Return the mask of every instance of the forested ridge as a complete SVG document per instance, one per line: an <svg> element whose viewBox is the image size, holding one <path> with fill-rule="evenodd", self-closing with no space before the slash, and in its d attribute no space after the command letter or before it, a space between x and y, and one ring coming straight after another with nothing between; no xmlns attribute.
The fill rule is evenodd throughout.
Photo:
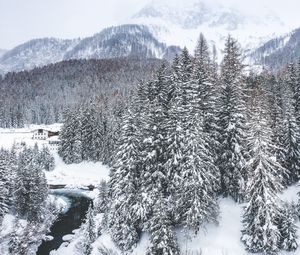
<svg viewBox="0 0 300 255"><path fill-rule="evenodd" d="M57 122L62 122L64 111L68 108L73 108L77 105L87 100L91 97L100 101L107 99L110 103L127 95L132 88L141 80L149 79L151 75L161 62L160 60L150 59L145 60L125 59L91 60L71 60L49 65L44 67L36 68L30 71L26 71L15 73L14 72L6 74L4 78L0 80L0 127L8 128L13 127L21 127L25 124L49 124Z"/></svg>

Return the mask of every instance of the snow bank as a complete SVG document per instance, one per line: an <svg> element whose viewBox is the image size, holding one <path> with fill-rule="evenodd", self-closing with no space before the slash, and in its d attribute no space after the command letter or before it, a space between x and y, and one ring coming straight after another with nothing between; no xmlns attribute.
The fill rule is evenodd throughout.
<svg viewBox="0 0 300 255"><path fill-rule="evenodd" d="M50 125L30 125L23 128L13 129L6 129L0 128L0 147L7 148L5 149L10 149L14 143L16 144L20 144L24 142L29 146L33 146L36 142L40 148L44 145L48 144L48 140L33 140L32 137L33 134L32 131L38 129L45 129L50 130L57 131L61 129L62 124L58 123Z"/></svg>
<svg viewBox="0 0 300 255"><path fill-rule="evenodd" d="M109 176L109 168L101 163L99 162L93 163L95 162L84 162L77 164L72 164L66 165L56 153L55 158L55 169L50 172L46 171L45 174L49 184L54 184L52 185L58 184L67 185L67 188L78 188L85 187L91 185L97 186L102 179L108 180Z"/></svg>
<svg viewBox="0 0 300 255"><path fill-rule="evenodd" d="M67 185L67 188L82 188L87 186L92 185L96 186L102 179L108 180L109 176L109 168L105 166L99 162L83 162L79 164L74 164L66 165L61 159L56 152L52 152L55 158L55 169L50 172L45 171L46 176L48 183L53 185L58 184ZM14 143L16 144L20 144L24 142L29 146L33 146L37 143L40 149L44 145L48 145L48 140L36 140L32 139L32 131L36 129L43 128L49 130L57 131L61 129L62 124L57 123L50 125L30 125L23 128L15 129L0 129L0 148L2 147L8 149L10 149Z"/></svg>
<svg viewBox="0 0 300 255"><path fill-rule="evenodd" d="M243 209L243 205L235 203L232 199L228 198L223 198L219 200L220 204L220 214L219 225L211 224L207 225L205 229L201 231L194 237L192 232L188 234L191 236L190 240L187 238L185 233L181 230L178 231L178 240L182 251L186 252L187 251L193 254L202 251L201 255L220 255L224 254L235 255L242 255L246 254L245 249L243 244L240 240L242 227L241 220Z"/></svg>

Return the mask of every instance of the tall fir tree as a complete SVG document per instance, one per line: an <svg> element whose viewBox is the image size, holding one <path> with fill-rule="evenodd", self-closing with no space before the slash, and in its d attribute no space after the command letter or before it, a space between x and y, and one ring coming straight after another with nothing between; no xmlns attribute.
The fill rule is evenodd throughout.
<svg viewBox="0 0 300 255"><path fill-rule="evenodd" d="M279 220L281 216L281 208L278 194L282 189L280 177L277 173L281 167L272 153L272 131L270 128L270 120L268 116L267 109L263 96L264 92L260 89L258 89L253 102L252 114L248 144L250 157L246 167L249 173L249 181L246 196L248 202L243 217L243 222L242 239L245 244L248 251L256 253L259 252L266 254L276 254L279 249L280 236L279 225Z"/></svg>
<svg viewBox="0 0 300 255"><path fill-rule="evenodd" d="M134 210L136 201L137 188L140 168L141 166L141 156L139 153L139 143L138 132L135 121L135 113L130 110L124 115L123 120L122 132L120 136L119 147L116 153L116 157L111 174L109 185L112 201L110 206L109 221L109 226L112 234L112 238L122 251L128 251L137 243L138 239L137 227L139 226L139 220L135 211Z"/></svg>
<svg viewBox="0 0 300 255"><path fill-rule="evenodd" d="M82 156L82 152L81 129L81 122L80 118L81 114L79 110L75 111L67 110L64 116L65 116L64 120L64 124L60 133L60 136L61 144L58 151L59 154L62 158L64 162L68 164L75 163L79 163L83 160Z"/></svg>
<svg viewBox="0 0 300 255"><path fill-rule="evenodd" d="M26 217L29 221L40 222L43 218L45 206L45 202L48 195L48 189L46 179L44 174L33 153L31 149L26 148L21 154L19 158L18 167L16 177L14 197L16 210L19 216Z"/></svg>
<svg viewBox="0 0 300 255"><path fill-rule="evenodd" d="M279 228L281 236L280 241L280 249L282 249L288 251L294 251L298 248L297 237L298 239L297 230L297 226L295 223L297 219L297 214L295 209L295 205L285 203L282 209L282 216L279 221Z"/></svg>
<svg viewBox="0 0 300 255"><path fill-rule="evenodd" d="M236 201L243 201L244 194L246 183L246 174L244 170L245 160L245 105L243 91L244 87L243 74L243 66L241 62L241 56L240 49L236 40L229 36L226 42L223 61L221 67L221 76L220 80L221 86L220 93L217 105L218 109L218 127L219 131L218 138L220 147L219 147L217 152L219 156L218 161L218 165L221 175L221 190L225 196L230 196Z"/></svg>
<svg viewBox="0 0 300 255"><path fill-rule="evenodd" d="M96 240L96 227L94 211L92 207L90 206L87 212L86 219L86 221L83 226L83 230L82 231L83 235L82 239L80 243L80 247L84 255L90 255L92 252L92 245Z"/></svg>
<svg viewBox="0 0 300 255"><path fill-rule="evenodd" d="M4 215L8 212L11 202L11 197L10 195L11 187L10 187L13 180L11 174L11 170L7 155L6 157L0 150L0 226L1 226Z"/></svg>
<svg viewBox="0 0 300 255"><path fill-rule="evenodd" d="M172 220L170 219L170 215L168 215L168 208L167 210L168 205L167 201L163 197L158 195L155 204L154 203L153 215L148 227L151 234L150 241L150 245L146 253L148 255L179 255L180 253L175 234L172 228Z"/></svg>

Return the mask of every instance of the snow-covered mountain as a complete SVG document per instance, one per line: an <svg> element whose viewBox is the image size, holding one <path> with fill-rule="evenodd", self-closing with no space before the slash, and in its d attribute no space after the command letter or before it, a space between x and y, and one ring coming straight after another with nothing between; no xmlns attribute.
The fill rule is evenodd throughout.
<svg viewBox="0 0 300 255"><path fill-rule="evenodd" d="M291 62L297 61L300 57L300 28L299 28L289 33L283 35L272 39L267 42L249 54L249 58L253 65L263 65L272 68L276 69L281 67Z"/></svg>
<svg viewBox="0 0 300 255"><path fill-rule="evenodd" d="M152 33L161 41L169 45L172 44L180 45L181 47L186 46L191 50L193 50L199 34L201 32L205 35L210 42L216 45L219 50L223 48L225 37L230 34L239 40L245 50L249 50L259 46L268 40L291 29L283 23L279 17L270 10L266 9L262 9L258 15L242 10L237 7L225 6L215 1L210 2L205 0L177 1L159 0L153 0L132 17L130 22L134 23L147 25Z"/></svg>
<svg viewBox="0 0 300 255"><path fill-rule="evenodd" d="M41 39L35 39L18 46L11 50L6 52L0 59L0 65L5 72L10 71L17 71L22 70L31 69L37 66L45 65L63 60L65 52L69 50L75 46L78 42L78 40L62 40L54 38L45 38Z"/></svg>
<svg viewBox="0 0 300 255"><path fill-rule="evenodd" d="M11 50L6 52L0 59L0 70L6 72L13 71L28 70L38 66L42 66L64 60L73 59L92 59L90 58L101 59L125 57L172 59L176 53L180 51L180 47L172 46L169 47L165 44L160 42L152 35L147 27L143 25L122 25L104 29L99 33L87 38L82 39L66 40L57 39L53 38L35 39L18 46Z"/></svg>
<svg viewBox="0 0 300 255"><path fill-rule="evenodd" d="M82 40L71 50L65 54L65 59L95 58L100 59L124 57L153 58L165 58L167 53L169 52L168 48L165 44L158 41L149 31L148 27L141 25L132 25L124 25L112 27L105 29L91 37L86 38Z"/></svg>
<svg viewBox="0 0 300 255"><path fill-rule="evenodd" d="M215 46L220 60L224 46L225 38L229 34L238 39L246 54L250 63L257 62L261 65L262 61L257 61L262 51L269 40L279 37L280 46L288 40L278 36L293 31L290 27L284 24L279 17L270 10L263 7L254 14L237 6L230 6L227 2L223 3L219 0L210 1L206 0L192 0L186 1L172 0L152 0L129 19L117 26L107 28L92 36L82 39L64 40L49 38L31 40L1 55L0 50L0 70L5 72L22 70L57 62L68 59L112 58L123 57L158 58L172 59L180 50L178 46L182 47L187 46L190 51L194 50L199 34L203 33L210 43Z"/></svg>

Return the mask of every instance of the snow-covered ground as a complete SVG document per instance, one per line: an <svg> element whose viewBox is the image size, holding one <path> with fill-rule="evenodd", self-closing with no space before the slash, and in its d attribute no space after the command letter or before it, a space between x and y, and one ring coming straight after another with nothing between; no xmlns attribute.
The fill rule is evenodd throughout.
<svg viewBox="0 0 300 255"><path fill-rule="evenodd" d="M29 146L34 146L35 142L36 143L40 146L48 144L48 140L36 140L32 139L33 133L31 132L37 129L45 129L53 131L57 131L61 129L62 124L58 123L50 125L30 125L23 128L13 129L6 129L0 128L0 147L7 148L5 149L10 149L14 143L16 144L20 144L24 142Z"/></svg>
<svg viewBox="0 0 300 255"><path fill-rule="evenodd" d="M250 255L245 250L244 244L240 241L242 225L241 220L244 204L238 204L228 198L219 198L220 210L219 225L209 224L195 235L191 232L187 234L181 229L176 230L178 242L183 254L194 255L200 254L203 255ZM109 180L109 168L100 163L86 162L67 165L54 152L56 166L54 170L50 172L46 172L46 176L49 184L65 184L69 188L78 188L85 187L90 184L97 185L101 179ZM41 126L36 126L12 131L3 129L0 130L0 147L10 148L14 142L26 142L29 146L33 146L37 142L39 146L48 141L42 141L32 140L32 135L28 131ZM80 255L76 247L80 239L80 235L79 230L75 230L73 235L69 235L63 239L66 240L59 249L51 252L51 255ZM94 244L94 250L92 255L98 254L97 247L105 246L117 254L121 254L112 241L108 233L103 233ZM296 185L285 190L280 196L281 199L288 202L298 202L298 197L297 193L300 191L300 186ZM149 245L149 235L145 232L131 254L132 255L142 255L146 253L146 250ZM12 229L13 216L7 215L4 220L4 229L8 234ZM60 208L66 209L68 205L67 201L57 196L57 202ZM280 252L279 255L288 255L286 254L300 255L300 248L293 252ZM97 189L91 192L85 191L86 194L92 198L97 197ZM98 215L98 225L101 221L102 216ZM54 129L59 127L59 123L51 127ZM300 245L300 236L297 241ZM297 224L300 229L300 222ZM54 195L49 198L53 199ZM1 233L2 236L6 233Z"/></svg>
<svg viewBox="0 0 300 255"><path fill-rule="evenodd" d="M84 162L77 164L71 164L67 165L55 154L55 169L50 172L46 172L46 177L48 181L48 184L65 184L69 188L80 188L85 186L92 185L97 186L102 179L108 180L109 172L109 168L101 163L99 162L93 163L95 162Z"/></svg>
<svg viewBox="0 0 300 255"><path fill-rule="evenodd" d="M67 185L68 188L81 188L90 185L96 186L102 179L107 180L109 175L109 168L105 166L99 162L94 163L92 162L83 162L79 164L72 164L68 165L63 162L56 152L52 152L55 158L55 169L50 172L45 172L48 184L61 184ZM32 131L38 129L43 128L49 130L57 131L61 129L62 124L58 124L48 125L31 125L24 128L16 129L0 129L0 148L2 147L7 149L11 148L13 144L20 145L21 143L25 143L29 146L33 146L37 143L40 148L45 145L48 145L48 140L38 140L32 139L33 134Z"/></svg>
<svg viewBox="0 0 300 255"><path fill-rule="evenodd" d="M245 204L238 204L229 198L222 198L219 200L220 210L219 224L209 224L195 236L192 232L187 233L182 230L184 229L177 229L176 232L177 238L182 254L189 255L250 255L251 253L246 252L244 244L240 241L242 226L241 220ZM80 255L76 247L80 240L80 235L78 229L72 239L62 245L58 250L51 252L51 255L66 255L64 254ZM121 254L112 241L108 233L103 233L96 241L93 246L94 248L92 255L98 254L98 247L106 247L114 254ZM298 202L298 197L297 193L300 191L300 185L295 185L285 190L280 196L281 199L288 202ZM149 246L149 234L143 233L139 242L130 255L141 255L146 254L147 247ZM289 254L294 255L300 255L300 249L298 249L294 252L287 252L281 251L279 255L285 255ZM101 220L101 215L98 219L98 225ZM300 224L298 221L297 225L300 229ZM298 243L300 243L300 237L298 237Z"/></svg>

